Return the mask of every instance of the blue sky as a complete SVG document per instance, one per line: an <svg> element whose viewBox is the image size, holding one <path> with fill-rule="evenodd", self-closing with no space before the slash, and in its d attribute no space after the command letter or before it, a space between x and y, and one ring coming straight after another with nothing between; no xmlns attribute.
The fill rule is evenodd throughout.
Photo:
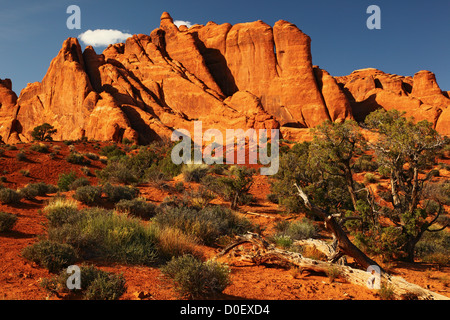
<svg viewBox="0 0 450 320"><path fill-rule="evenodd" d="M159 19L163 11L168 11L174 19L189 21L193 23L205 24L209 21L234 23L262 20L272 26L277 20L284 19L295 24L312 38L312 49L313 63L328 71L335 76L346 75L359 68L374 67L388 73L410 76L420 70L429 70L435 73L441 89L450 91L450 1L446 0L397 0L393 1L379 0L325 0L315 1L289 0L260 0L256 1L234 0L223 1L189 0L182 1L92 0L14 0L0 0L0 79L11 78L17 95L28 82L41 81L47 70L51 60L56 56L65 38L76 37L90 29L113 29L132 34L141 33L148 34L159 25ZM369 16L366 12L367 7L373 4L381 7L381 30L369 30L366 26L366 21ZM69 16L66 12L67 7L73 4L81 8L81 30L68 30L65 22ZM99 54L105 47L96 47Z"/></svg>

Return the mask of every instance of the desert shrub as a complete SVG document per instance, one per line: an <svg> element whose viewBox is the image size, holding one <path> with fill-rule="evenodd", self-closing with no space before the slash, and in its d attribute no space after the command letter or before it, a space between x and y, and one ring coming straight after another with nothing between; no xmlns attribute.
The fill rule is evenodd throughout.
<svg viewBox="0 0 450 320"><path fill-rule="evenodd" d="M395 294L393 289L390 285L385 283L381 283L380 288L378 291L378 294L381 300L395 300Z"/></svg>
<svg viewBox="0 0 450 320"><path fill-rule="evenodd" d="M309 220L309 219L305 218L298 221L292 222L288 222L288 224L281 229L280 232L288 236L294 240L299 240L313 238L317 238L317 230L314 224Z"/></svg>
<svg viewBox="0 0 450 320"><path fill-rule="evenodd" d="M16 215L4 212L0 212L0 232L7 232L11 230L13 228L17 221L17 217Z"/></svg>
<svg viewBox="0 0 450 320"><path fill-rule="evenodd" d="M378 177L371 173L366 173L364 177L364 182L367 183L375 183L379 181Z"/></svg>
<svg viewBox="0 0 450 320"><path fill-rule="evenodd" d="M107 145L101 148L99 154L108 158L119 157L124 156L126 153L122 150L115 144L111 144L113 145Z"/></svg>
<svg viewBox="0 0 450 320"><path fill-rule="evenodd" d="M298 221L291 222L284 220L279 222L275 224L275 234L271 237L271 241L275 243L276 245L286 249L291 247L294 240L299 240L313 238L317 237L317 230L313 223L309 219L305 218Z"/></svg>
<svg viewBox="0 0 450 320"><path fill-rule="evenodd" d="M183 166L182 171L184 179L184 181L189 182L195 182L199 183L204 176L208 173L209 167L208 165L204 164L188 164Z"/></svg>
<svg viewBox="0 0 450 320"><path fill-rule="evenodd" d="M149 219L156 214L156 205L148 202L145 199L139 198L129 200L127 199L123 199L118 202L115 207L117 211L126 213L130 215L144 219Z"/></svg>
<svg viewBox="0 0 450 320"><path fill-rule="evenodd" d="M50 202L43 210L49 223L49 226L55 228L63 225L67 223L69 224L73 221L77 220L79 215L78 206L74 200L70 199L56 198Z"/></svg>
<svg viewBox="0 0 450 320"><path fill-rule="evenodd" d="M21 197L26 199L31 200L35 199L36 196L38 196L38 189L31 187L28 185L23 188L19 190L18 191L21 196Z"/></svg>
<svg viewBox="0 0 450 320"><path fill-rule="evenodd" d="M211 261L203 262L191 255L184 255L180 257L174 258L161 269L164 275L165 275L173 280L179 293L190 298L200 298L209 297L221 292L231 283L230 278L230 270L227 266L215 261Z"/></svg>
<svg viewBox="0 0 450 320"><path fill-rule="evenodd" d="M97 186L92 186L88 185L86 186L82 186L77 188L74 195L73 194L74 199L75 199L83 203L88 205L92 205L100 201L102 193L102 188Z"/></svg>
<svg viewBox="0 0 450 320"><path fill-rule="evenodd" d="M179 192L183 192L185 190L184 183L181 181L179 181L175 183L175 187L174 185L176 191Z"/></svg>
<svg viewBox="0 0 450 320"><path fill-rule="evenodd" d="M19 172L23 175L21 176L28 177L30 176L30 170L26 169L21 169Z"/></svg>
<svg viewBox="0 0 450 320"><path fill-rule="evenodd" d="M71 185L77 178L77 176L75 172L72 171L68 173L63 173L59 175L59 179L57 183L58 189L61 191L68 191L71 189Z"/></svg>
<svg viewBox="0 0 450 320"><path fill-rule="evenodd" d="M291 247L293 243L293 239L288 236L283 234L277 234L273 236L272 236L271 240L275 243L275 245L284 249L287 249Z"/></svg>
<svg viewBox="0 0 450 320"><path fill-rule="evenodd" d="M254 169L250 169L243 166L237 166L230 169L230 173L228 177L219 177L217 180L216 191L227 201L231 201L231 209L235 210L240 205L246 204L252 201L252 196L249 192L250 188L253 183L253 175L256 171Z"/></svg>
<svg viewBox="0 0 450 320"><path fill-rule="evenodd" d="M89 153L85 153L84 156L89 159L92 160L99 160L99 155L98 155L94 153L88 152Z"/></svg>
<svg viewBox="0 0 450 320"><path fill-rule="evenodd" d="M82 258L97 258L112 262L147 265L155 261L157 257L157 251L156 247L157 239L155 230L149 226L143 225L139 219L130 217L100 208L90 208L83 210L71 219L70 223L66 223L48 230L48 235L49 239L62 243L67 243L78 249Z"/></svg>
<svg viewBox="0 0 450 320"><path fill-rule="evenodd" d="M40 183L32 183L27 185L23 188L19 190L20 195L24 198L29 199L33 199L37 196L45 196L49 193L53 193L57 192L57 187L43 182L38 182Z"/></svg>
<svg viewBox="0 0 450 320"><path fill-rule="evenodd" d="M116 300L126 292L126 281L123 275L117 275L105 272L102 272L92 281L86 290L84 295L86 300Z"/></svg>
<svg viewBox="0 0 450 320"><path fill-rule="evenodd" d="M272 203L277 204L279 203L279 198L277 194L273 193L268 193L266 197L268 201Z"/></svg>
<svg viewBox="0 0 450 320"><path fill-rule="evenodd" d="M44 123L44 124L34 127L32 132L31 133L32 138L37 141L52 141L53 139L52 135L53 136L57 131L53 126L47 123Z"/></svg>
<svg viewBox="0 0 450 320"><path fill-rule="evenodd" d="M212 165L209 168L208 172L211 173L215 174L220 175L224 174L227 169L228 165L224 164L216 164L216 163Z"/></svg>
<svg viewBox="0 0 450 320"><path fill-rule="evenodd" d="M158 166L157 165L153 165L145 171L145 180L156 185L157 186L161 187L166 181L170 180L170 178L166 173L162 172Z"/></svg>
<svg viewBox="0 0 450 320"><path fill-rule="evenodd" d="M25 152L21 151L16 154L16 159L19 161L26 161L28 159Z"/></svg>
<svg viewBox="0 0 450 320"><path fill-rule="evenodd" d="M87 176L91 176L92 175L90 169L86 166L85 166L81 168L82 173Z"/></svg>
<svg viewBox="0 0 450 320"><path fill-rule="evenodd" d="M332 282L340 276L341 272L339 268L335 266L331 265L330 265L327 270L326 273L329 278L330 282Z"/></svg>
<svg viewBox="0 0 450 320"><path fill-rule="evenodd" d="M382 256L384 261L390 261L396 258L400 258L402 253L400 249L401 245L400 245L403 241L403 237L400 229L393 226L389 226L378 230L371 230L365 233L357 231L353 233L355 237L353 243L363 251L369 254L378 255Z"/></svg>
<svg viewBox="0 0 450 320"><path fill-rule="evenodd" d="M5 148L8 150L16 150L18 149L16 145L11 145L7 144L6 146L5 144Z"/></svg>
<svg viewBox="0 0 450 320"><path fill-rule="evenodd" d="M96 171L96 176L104 182L119 183L130 184L135 183L139 181L138 177L131 169L127 164L121 161L115 160L110 160L104 169Z"/></svg>
<svg viewBox="0 0 450 320"><path fill-rule="evenodd" d="M49 146L47 144L43 143L37 143L39 144L34 144L30 146L30 148L33 152L34 151L42 153L48 153L49 151Z"/></svg>
<svg viewBox="0 0 450 320"><path fill-rule="evenodd" d="M444 230L437 232L429 232L425 233L421 240L417 244L415 250L417 257L421 259L425 262L434 263L441 265L445 265L450 263L450 234Z"/></svg>
<svg viewBox="0 0 450 320"><path fill-rule="evenodd" d="M161 226L174 227L179 229L188 234L196 237L207 245L213 244L219 237L236 234L239 234L252 229L251 223L246 218L241 218L227 208L220 206L215 206L207 207L201 210L197 210L191 207L166 206L165 210L161 211L155 216L154 221Z"/></svg>
<svg viewBox="0 0 450 320"><path fill-rule="evenodd" d="M74 141L72 140L63 140L63 143L68 146L73 145Z"/></svg>
<svg viewBox="0 0 450 320"><path fill-rule="evenodd" d="M193 190L187 191L184 192L184 197L186 198L192 208L193 207L199 209L205 208L216 196L209 190L202 186L200 186L197 190Z"/></svg>
<svg viewBox="0 0 450 320"><path fill-rule="evenodd" d="M166 176L173 177L178 176L182 171L182 165L176 165L172 160L170 154L170 152L166 152L168 153L159 161L158 166L161 172L163 172Z"/></svg>
<svg viewBox="0 0 450 320"><path fill-rule="evenodd" d="M61 269L73 264L77 260L77 255L75 249L70 245L47 240L43 240L25 248L22 252L23 257L47 269L52 273L59 272Z"/></svg>
<svg viewBox="0 0 450 320"><path fill-rule="evenodd" d="M113 202L117 202L121 200L130 200L136 198L139 194L139 189L134 187L118 185L112 185L108 183L104 185L103 190L106 195L107 199Z"/></svg>
<svg viewBox="0 0 450 320"><path fill-rule="evenodd" d="M353 169L354 169L354 172L372 172L376 171L379 167L378 163L373 159L373 156L365 154L363 154L355 161Z"/></svg>
<svg viewBox="0 0 450 320"><path fill-rule="evenodd" d="M84 155L79 153L75 151L73 151L66 157L66 161L73 164L84 165L88 165L92 162L90 160L85 158Z"/></svg>
<svg viewBox="0 0 450 320"><path fill-rule="evenodd" d="M85 186L89 186L90 184L89 180L85 177L78 177L80 178L76 178L69 186L69 189L72 190L76 190L80 187Z"/></svg>
<svg viewBox="0 0 450 320"><path fill-rule="evenodd" d="M126 281L122 274L116 274L98 269L91 265L82 265L80 269L81 285L81 289L68 290L66 283L70 275L65 270L60 272L59 276L49 279L44 279L40 285L51 293L59 292L60 293L64 292L76 296L80 296L86 300L115 300L121 297L126 291Z"/></svg>
<svg viewBox="0 0 450 320"><path fill-rule="evenodd" d="M22 197L21 197L20 193L15 190L8 188L1 188L0 191L0 202L3 204L15 204L19 203Z"/></svg>
<svg viewBox="0 0 450 320"><path fill-rule="evenodd" d="M177 257L181 256L185 254L191 254L196 256L200 256L200 253L196 250L197 240L194 236L187 235L180 230L176 228L168 227L163 227L158 230L158 252L160 257L164 259L170 259L173 257Z"/></svg>

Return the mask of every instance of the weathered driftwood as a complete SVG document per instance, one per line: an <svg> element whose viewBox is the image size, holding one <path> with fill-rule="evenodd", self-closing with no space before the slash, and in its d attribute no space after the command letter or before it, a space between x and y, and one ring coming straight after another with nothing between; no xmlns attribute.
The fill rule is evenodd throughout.
<svg viewBox="0 0 450 320"><path fill-rule="evenodd" d="M308 197L298 185L294 184L297 189L299 195L304 202L305 206L315 214L320 217L324 220L326 229L330 232L337 243L335 254L332 259L332 262L335 262L344 255L347 255L351 257L361 266L366 269L370 266L376 266L380 268L377 263L370 258L350 241L346 233L341 226L334 216L315 206L309 201Z"/></svg>
<svg viewBox="0 0 450 320"><path fill-rule="evenodd" d="M236 237L236 241L225 248L214 258L217 259L225 255L238 246L248 243L253 244L253 252L246 257L257 264L271 261L274 263L287 263L297 267L302 271L311 271L324 273L328 273L332 267L339 271L339 276L350 283L362 286L367 286L367 281L371 275L368 271L353 268L346 266L324 261L315 260L303 257L301 254L280 249L269 243L258 234L247 232L249 233ZM393 276L381 271L380 279L383 284L391 288L396 299L401 299L438 300L450 300L449 298L408 282L401 277Z"/></svg>

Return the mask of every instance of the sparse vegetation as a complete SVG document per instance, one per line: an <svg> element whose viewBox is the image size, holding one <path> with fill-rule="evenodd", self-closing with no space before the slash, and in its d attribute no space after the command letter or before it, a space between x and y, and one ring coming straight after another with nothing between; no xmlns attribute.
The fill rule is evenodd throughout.
<svg viewBox="0 0 450 320"><path fill-rule="evenodd" d="M81 284L81 289L77 289L69 290L66 285L69 275L64 269L58 276L48 279L44 279L40 285L52 294L56 293L58 294L67 293L69 296L80 297L85 300L118 300L126 291L126 281L122 274L116 274L98 269L92 265L82 265L80 268L80 275L82 278Z"/></svg>
<svg viewBox="0 0 450 320"><path fill-rule="evenodd" d="M112 185L108 183L103 186L103 190L107 197L109 201L113 202L117 202L121 200L130 200L136 198L139 194L139 189L138 189L134 187L118 185Z"/></svg>
<svg viewBox="0 0 450 320"><path fill-rule="evenodd" d="M49 151L49 146L47 144L43 143L39 143L31 145L30 149L33 151L39 152L42 153L48 153Z"/></svg>
<svg viewBox="0 0 450 320"><path fill-rule="evenodd" d="M68 173L63 173L59 175L59 179L57 185L59 190L62 191L69 191L71 188L72 183L77 179L77 176L75 172L72 171Z"/></svg>
<svg viewBox="0 0 450 320"><path fill-rule="evenodd" d="M123 199L118 202L115 207L117 211L126 213L132 216L147 220L154 216L156 213L156 205L148 202L144 199L140 198L133 199Z"/></svg>
<svg viewBox="0 0 450 320"><path fill-rule="evenodd" d="M148 226L144 226L139 220L127 216L103 209L97 208L92 208L79 211L72 211L69 206L68 210L63 210L59 211L59 219L54 219L61 223L48 228L48 236L50 240L71 245L78 250L82 258L90 258L95 257L106 261L133 264L139 264L148 265L154 262L157 257L157 239L155 230Z"/></svg>
<svg viewBox="0 0 450 320"><path fill-rule="evenodd" d="M15 204L19 203L22 198L20 194L15 190L8 188L1 188L0 191L0 202L3 204Z"/></svg>
<svg viewBox="0 0 450 320"><path fill-rule="evenodd" d="M37 242L32 245L25 248L22 252L23 257L47 269L52 273L56 273L61 271L61 269L73 264L76 260L77 256L76 252L72 246L65 244L47 240L44 240Z"/></svg>
<svg viewBox="0 0 450 320"><path fill-rule="evenodd" d="M88 205L92 205L96 204L100 201L102 193L102 188L97 186L93 186L87 185L86 186L82 186L77 188L74 195L73 194L74 199L75 199L83 203Z"/></svg>
<svg viewBox="0 0 450 320"><path fill-rule="evenodd" d="M246 218L241 218L227 208L220 206L212 206L204 208L200 210L190 207L180 206L182 207L167 207L157 214L154 219L156 223L164 227L172 227L177 228L190 235L194 236L206 244L211 246L219 237L228 236L235 234L240 234L253 228L251 224Z"/></svg>
<svg viewBox="0 0 450 320"><path fill-rule="evenodd" d="M208 173L209 167L208 165L204 164L191 164L187 165L184 165L182 169L183 176L185 182L194 182L199 183L204 176Z"/></svg>
<svg viewBox="0 0 450 320"><path fill-rule="evenodd" d="M178 258L174 258L162 268L162 272L168 277L172 279L176 285L176 289L180 294L189 298L204 298L213 296L218 293L222 292L231 282L229 277L230 271L228 267L218 262L211 261L203 262L191 255L184 255Z"/></svg>
<svg viewBox="0 0 450 320"><path fill-rule="evenodd" d="M0 212L0 232L7 232L11 230L13 228L17 221L17 216L13 214L1 211Z"/></svg>

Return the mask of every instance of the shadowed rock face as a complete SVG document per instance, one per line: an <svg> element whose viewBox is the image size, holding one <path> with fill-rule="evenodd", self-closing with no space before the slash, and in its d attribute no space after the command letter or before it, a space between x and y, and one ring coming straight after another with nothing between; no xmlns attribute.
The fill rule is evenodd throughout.
<svg viewBox="0 0 450 320"><path fill-rule="evenodd" d="M359 70L348 76L334 78L328 72L312 65L311 50L311 39L292 23L280 20L272 27L261 21L232 25L227 23L219 25L213 22L188 28L184 26L177 28L169 14L164 12L161 17L160 27L147 35L139 34L128 38L125 43L111 45L98 55L90 45L83 52L76 38L67 38L58 54L52 61L46 75L41 82L29 84L18 97L11 90L11 83L7 80L0 81L0 134L5 142L28 141L33 128L45 122L52 124L57 130L56 139L77 139L84 136L90 139L119 141L125 138L144 144L170 135L173 130L181 128L192 131L195 119L203 121L203 130L214 128L221 130L229 129L300 128L313 127L326 120L341 121L355 118L360 121L369 111L380 107L404 110L420 119L430 120L445 132L449 128L443 118L449 105L448 92L442 93L433 74L427 71L418 72L413 78L390 75L375 69Z"/></svg>
<svg viewBox="0 0 450 320"><path fill-rule="evenodd" d="M344 90L351 105L354 117L358 121L362 121L370 112L382 107L387 110L396 109L400 111L405 112L407 117L414 117L416 121L426 120L434 124L435 127L441 134L450 135L450 126L447 125L449 116L447 110L450 106L450 100L445 93L439 87L436 81L435 75L429 71L419 71L412 77L407 77L385 73L377 69L370 68L354 71L351 75L335 78L340 86Z"/></svg>

